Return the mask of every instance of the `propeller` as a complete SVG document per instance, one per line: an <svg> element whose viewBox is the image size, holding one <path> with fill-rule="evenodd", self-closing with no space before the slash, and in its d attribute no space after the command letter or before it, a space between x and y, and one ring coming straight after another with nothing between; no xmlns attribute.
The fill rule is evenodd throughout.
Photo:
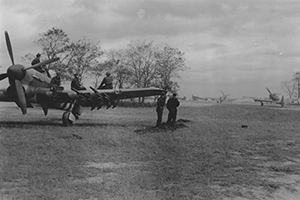
<svg viewBox="0 0 300 200"><path fill-rule="evenodd" d="M24 66L20 65L15 65L14 60L12 46L10 40L9 35L7 31L5 31L5 38L8 51L12 64L7 70L7 73L0 74L0 80L2 80L8 77L10 85L14 99L14 100L18 106L19 107L20 107L23 114L26 114L27 110L26 108L27 106L25 94L21 81L24 77L25 75Z"/></svg>
<svg viewBox="0 0 300 200"><path fill-rule="evenodd" d="M21 109L22 113L25 114L27 113L27 106L25 94L21 81L25 75L24 67L21 65L15 65L14 60L11 42L10 41L9 35L7 31L5 31L5 35L6 43L8 51L12 64L7 70L7 74L1 74L0 76L0 80L2 80L7 77L9 78L9 82L14 94L15 94L15 99L14 99L16 103Z"/></svg>
<svg viewBox="0 0 300 200"><path fill-rule="evenodd" d="M7 31L5 31L5 38L8 51L12 64L13 66L14 64L14 60L13 55L12 48L9 36ZM1 74L0 75L0 80L2 80L8 77L8 74L7 73L3 73Z"/></svg>
<svg viewBox="0 0 300 200"><path fill-rule="evenodd" d="M22 65L14 63L13 51L8 32L6 31L5 30L5 35L6 43L8 51L12 64L7 70L7 73L0 74L0 80L2 80L8 77L10 85L11 90L13 95L12 94L13 99L21 110L23 114L27 114L27 103L24 89L22 84L21 81L25 76L26 75L26 71L30 69L34 69L40 67L40 66L49 64L58 60L59 60L59 58L55 58L48 60L42 62L32 66L26 68Z"/></svg>
<svg viewBox="0 0 300 200"><path fill-rule="evenodd" d="M27 112L27 105L26 100L25 93L23 89L22 84L19 80L15 80L14 86L16 87L14 88L16 93L16 104L20 107L23 114L26 114Z"/></svg>
<svg viewBox="0 0 300 200"><path fill-rule="evenodd" d="M6 73L2 73L4 74L0 74L0 81L8 77L8 74Z"/></svg>
<svg viewBox="0 0 300 200"><path fill-rule="evenodd" d="M12 62L12 65L14 65L14 61L12 48L9 36L7 31L5 31L5 35L6 43L10 58Z"/></svg>
<svg viewBox="0 0 300 200"><path fill-rule="evenodd" d="M20 66L22 65L13 65L10 67L8 68L15 68L12 70L17 71L19 71L19 75L21 73L25 76L25 73L24 72L30 69L34 69L39 67L43 65L46 65L59 60L59 58L53 58L42 62L29 67L25 68L22 66L23 67L18 67L18 68L17 70L15 66ZM0 81L8 77L9 77L8 73L4 73L0 74ZM22 72L20 72L21 70Z"/></svg>

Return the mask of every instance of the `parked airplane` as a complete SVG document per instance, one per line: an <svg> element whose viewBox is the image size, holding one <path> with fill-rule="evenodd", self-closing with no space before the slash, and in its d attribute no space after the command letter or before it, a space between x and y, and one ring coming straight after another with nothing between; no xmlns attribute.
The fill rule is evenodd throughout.
<svg viewBox="0 0 300 200"><path fill-rule="evenodd" d="M164 90L156 88L121 89L117 90L98 90L91 87L91 91L87 90L79 91L66 90L60 87L56 88L50 84L51 79L45 74L39 72L35 69L41 66L57 61L58 58L51 59L26 68L22 65L14 63L13 52L8 32L5 30L5 36L7 48L12 64L7 70L7 73L0 74L0 80L8 78L9 86L7 89L0 89L0 101L15 102L21 110L23 114L27 114L27 107L32 107L33 104L39 104L42 108L46 116L49 109L58 109L65 110L62 116L62 121L65 126L72 125L77 117L75 113L74 107L81 106L90 106L92 109L97 108L99 109L103 106L114 108L119 101L121 99L151 96L159 95L165 92Z"/></svg>
<svg viewBox="0 0 300 200"><path fill-rule="evenodd" d="M263 103L279 104L282 106L280 107L284 107L285 103L284 100L284 96L281 97L281 100L278 94L274 93L273 93L267 88L266 87L267 92L268 90L269 96L268 98L254 98L252 99L256 102L260 102L262 107L265 104Z"/></svg>
<svg viewBox="0 0 300 200"><path fill-rule="evenodd" d="M216 103L220 103L220 104L224 102L225 101L230 100L227 98L231 95L226 94L222 91L220 92L223 94L219 97L200 97L192 95L192 100L195 101L200 101L198 100L207 101L215 101Z"/></svg>

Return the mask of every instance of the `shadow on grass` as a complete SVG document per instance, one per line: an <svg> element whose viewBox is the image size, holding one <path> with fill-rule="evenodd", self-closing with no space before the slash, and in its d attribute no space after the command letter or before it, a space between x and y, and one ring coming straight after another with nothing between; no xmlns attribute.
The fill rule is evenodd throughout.
<svg viewBox="0 0 300 200"><path fill-rule="evenodd" d="M52 121L4 121L0 122L0 128L23 128L29 126L27 127L34 126L64 126L57 121L53 120L54 121L50 120Z"/></svg>
<svg viewBox="0 0 300 200"><path fill-rule="evenodd" d="M186 119L178 119L174 125L170 125L166 123L162 123L161 126L157 127L149 126L144 127L143 129L139 129L135 130L136 133L141 135L146 133L149 132L153 132L170 131L175 131L176 129L188 127L186 124L186 123L191 122L190 120Z"/></svg>
<svg viewBox="0 0 300 200"><path fill-rule="evenodd" d="M58 120L40 121L4 121L0 122L0 128L32 128L32 126L47 126L66 127L61 122L61 120L57 119ZM108 126L119 127L127 127L129 126L125 124L105 123L87 123L81 122L81 124L79 120L79 124L75 122L72 126L69 127L104 127Z"/></svg>

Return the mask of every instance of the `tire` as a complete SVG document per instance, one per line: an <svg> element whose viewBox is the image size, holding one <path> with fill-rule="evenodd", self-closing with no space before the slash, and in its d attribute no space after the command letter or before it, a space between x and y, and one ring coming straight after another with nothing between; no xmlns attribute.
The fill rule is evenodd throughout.
<svg viewBox="0 0 300 200"><path fill-rule="evenodd" d="M73 121L72 121L69 119L71 112L67 111L63 113L62 118L62 122L64 126L72 126L73 125Z"/></svg>

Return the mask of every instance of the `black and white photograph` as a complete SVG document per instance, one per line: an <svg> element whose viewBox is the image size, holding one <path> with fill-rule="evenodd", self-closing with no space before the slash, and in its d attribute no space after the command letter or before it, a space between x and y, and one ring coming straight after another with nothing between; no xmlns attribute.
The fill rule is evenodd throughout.
<svg viewBox="0 0 300 200"><path fill-rule="evenodd" d="M296 200L300 198L300 0L25 0L0 0L0 200Z"/></svg>

